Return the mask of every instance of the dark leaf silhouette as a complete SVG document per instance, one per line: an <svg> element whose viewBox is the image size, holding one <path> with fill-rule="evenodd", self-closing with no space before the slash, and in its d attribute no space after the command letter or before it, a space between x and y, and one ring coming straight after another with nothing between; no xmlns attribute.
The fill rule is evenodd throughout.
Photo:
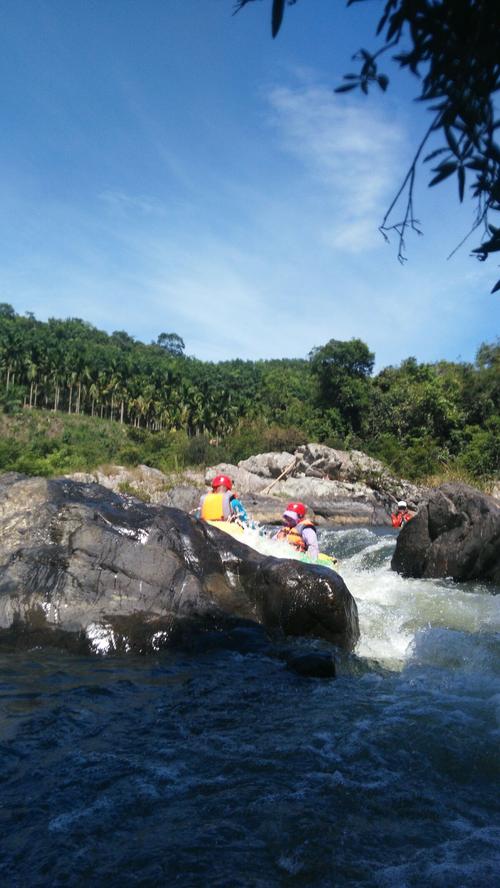
<svg viewBox="0 0 500 888"><path fill-rule="evenodd" d="M429 183L429 188L441 182L447 178L455 172L457 165L455 162L448 162L450 163L445 163L436 168L437 174Z"/></svg>
<svg viewBox="0 0 500 888"><path fill-rule="evenodd" d="M285 0L273 0L272 13L272 33L273 39L277 35L280 29L282 23L284 12Z"/></svg>
<svg viewBox="0 0 500 888"><path fill-rule="evenodd" d="M463 202L464 195L465 179L465 171L463 166L459 166L458 170L458 174L459 196L460 202Z"/></svg>

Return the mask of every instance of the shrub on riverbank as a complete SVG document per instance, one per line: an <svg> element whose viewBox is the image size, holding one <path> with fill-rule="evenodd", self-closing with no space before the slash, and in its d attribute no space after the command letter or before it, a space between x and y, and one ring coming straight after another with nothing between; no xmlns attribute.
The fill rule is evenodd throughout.
<svg viewBox="0 0 500 888"><path fill-rule="evenodd" d="M168 473L224 462L234 463L257 453L273 451L294 451L300 445L306 443L305 433L295 427L287 428L258 421L241 422L232 434L217 441L206 435L189 436L181 431L152 432L99 418L28 409L11 416L0 414L0 472L13 471L50 477L75 472L89 472L109 463L131 467L144 464ZM362 449L385 462L394 473L409 480L434 484L457 479L488 489L499 463L500 422L489 422L484 429L465 429L464 445L458 458L450 459L432 438L417 439L406 447L401 447L393 436L380 436L366 448L360 440L346 441L347 447Z"/></svg>

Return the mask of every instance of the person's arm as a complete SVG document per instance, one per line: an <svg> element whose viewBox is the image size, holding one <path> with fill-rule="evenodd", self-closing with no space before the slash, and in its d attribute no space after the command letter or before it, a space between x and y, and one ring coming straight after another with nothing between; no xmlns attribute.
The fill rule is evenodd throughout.
<svg viewBox="0 0 500 888"><path fill-rule="evenodd" d="M234 497L230 503L231 508L231 512L244 522L248 521L248 516L245 508L241 502L238 498Z"/></svg>
<svg viewBox="0 0 500 888"><path fill-rule="evenodd" d="M307 547L307 554L311 560L316 561L318 557L319 553L319 548L316 531L310 527L306 527L302 532L302 536L305 543Z"/></svg>

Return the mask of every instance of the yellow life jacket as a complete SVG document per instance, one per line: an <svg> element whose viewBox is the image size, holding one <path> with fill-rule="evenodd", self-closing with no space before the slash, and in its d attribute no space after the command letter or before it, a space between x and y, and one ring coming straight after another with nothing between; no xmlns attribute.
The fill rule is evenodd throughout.
<svg viewBox="0 0 500 888"><path fill-rule="evenodd" d="M231 492L220 493L208 492L202 499L200 514L201 519L208 521L223 521L228 520L231 514L230 503Z"/></svg>
<svg viewBox="0 0 500 888"><path fill-rule="evenodd" d="M306 544L302 536L302 530L309 528L314 528L314 523L304 520L299 522L293 527L288 526L281 528L276 537L276 538L285 540L301 552L305 552L307 548Z"/></svg>

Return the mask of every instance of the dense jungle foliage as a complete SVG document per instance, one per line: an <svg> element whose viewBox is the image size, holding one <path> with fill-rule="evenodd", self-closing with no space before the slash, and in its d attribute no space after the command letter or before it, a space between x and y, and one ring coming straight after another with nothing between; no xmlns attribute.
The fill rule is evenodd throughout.
<svg viewBox="0 0 500 888"><path fill-rule="evenodd" d="M13 470L46 475L93 468L109 461L133 466L141 462L166 470L225 461L235 462L257 452L295 449L299 444L314 440L337 447L361 449L385 461L399 475L418 480L437 474L456 473L477 482L497 475L500 463L500 342L480 346L474 364L442 362L421 365L412 357L373 376L374 356L362 340L331 340L302 359L206 362L184 355L184 341L176 334L160 333L156 342L146 345L120 330L110 335L79 319L39 321L30 313L21 317L6 303L0 305L0 471Z"/></svg>

